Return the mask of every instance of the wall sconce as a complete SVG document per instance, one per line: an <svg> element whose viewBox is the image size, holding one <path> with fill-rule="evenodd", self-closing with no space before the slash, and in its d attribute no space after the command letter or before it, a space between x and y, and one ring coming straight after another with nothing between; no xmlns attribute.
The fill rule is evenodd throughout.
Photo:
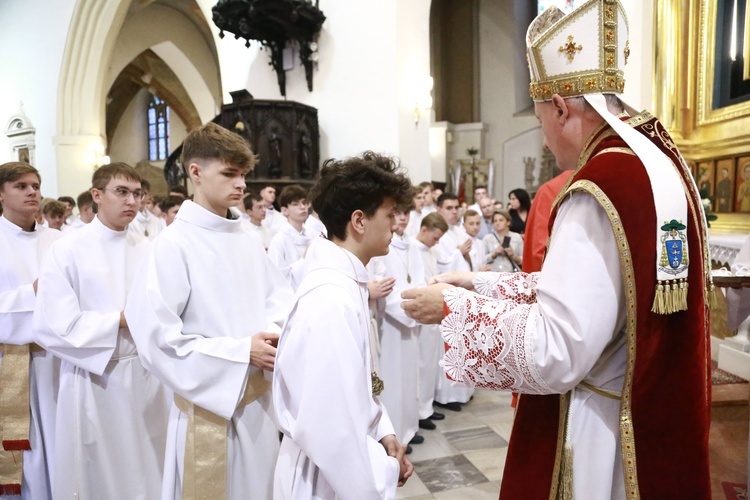
<svg viewBox="0 0 750 500"><path fill-rule="evenodd" d="M106 151L104 147L101 143L94 143L89 146L87 151L84 155L83 160L85 164L91 166L94 171L101 166L110 163L111 160L109 156L105 154Z"/></svg>
<svg viewBox="0 0 750 500"><path fill-rule="evenodd" d="M433 103L432 95L431 93L433 88L434 82L432 77L426 77L417 90L417 96L415 101L414 116L415 128L417 128L420 120L420 115L422 110L429 112L431 110Z"/></svg>

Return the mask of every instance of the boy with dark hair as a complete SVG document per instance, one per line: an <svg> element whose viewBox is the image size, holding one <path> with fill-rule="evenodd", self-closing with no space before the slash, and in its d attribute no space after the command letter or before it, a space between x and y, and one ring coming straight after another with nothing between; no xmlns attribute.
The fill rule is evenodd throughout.
<svg viewBox="0 0 750 500"><path fill-rule="evenodd" d="M422 214L425 216L430 213L436 211L434 192L434 185L428 181L424 181L417 186L422 189L424 204L422 210Z"/></svg>
<svg viewBox="0 0 750 500"><path fill-rule="evenodd" d="M65 230L65 227L73 224L76 219L75 215L73 213L73 209L76 208L76 201L70 196L59 196L57 201L64 203L66 208L64 217L63 230Z"/></svg>
<svg viewBox="0 0 750 500"><path fill-rule="evenodd" d="M302 278L300 273L303 265L302 261L310 241L310 237L303 226L308 216L307 192L300 185L288 185L282 190L279 200L282 215L286 218L286 223L280 226L279 230L273 237L268 248L268 256L295 290Z"/></svg>
<svg viewBox="0 0 750 500"><path fill-rule="evenodd" d="M184 201L175 219L153 243L133 285L125 312L144 363L174 393L161 498L176 498L191 494L196 498L271 498L273 469L279 446L278 435L272 416L272 405L264 370L273 370L277 338L292 299L291 291L267 257L258 239L246 231L232 209L242 200L246 175L256 160L246 141L236 134L211 122L190 132L183 143L182 159L195 189L193 201Z"/></svg>
<svg viewBox="0 0 750 500"><path fill-rule="evenodd" d="M249 218L247 228L261 239L264 249L268 250L269 245L273 236L273 232L262 224L266 216L266 203L262 196L253 192L246 194L243 201L245 212Z"/></svg>
<svg viewBox="0 0 750 500"><path fill-rule="evenodd" d="M53 242L63 236L60 232L48 229L36 223L35 217L40 205L41 178L37 170L29 164L21 162L11 162L0 165L0 202L3 208L0 224L0 297L0 409L4 414L0 448L0 493L11 495L21 495L25 499L51 499L51 461L54 447L56 384L59 361L46 351L33 348L32 315L36 299L38 268Z"/></svg>
<svg viewBox="0 0 750 500"><path fill-rule="evenodd" d="M141 363L123 314L129 286L147 247L143 238L127 230L143 197L140 179L136 170L122 162L102 166L94 172L92 196L99 208L97 217L89 224L57 242L51 249L40 269L38 297L34 317L34 332L38 343L62 359L56 420L57 428L52 489L54 498L153 498L160 493L168 415L165 390L159 380L149 374Z"/></svg>
<svg viewBox="0 0 750 500"><path fill-rule="evenodd" d="M79 212L79 217L69 226L69 229L77 229L82 227L91 222L95 216L95 208L91 192L87 190L81 193L77 198L77 204Z"/></svg>
<svg viewBox="0 0 750 500"><path fill-rule="evenodd" d="M179 196L169 195L160 200L159 205L161 216L166 226L169 226L174 220L182 204L185 200Z"/></svg>
<svg viewBox="0 0 750 500"><path fill-rule="evenodd" d="M189 199L188 191L186 187L182 185L174 185L170 186L168 194L169 195L182 197L184 200Z"/></svg>
<svg viewBox="0 0 750 500"><path fill-rule="evenodd" d="M370 346L366 264L374 257L387 254L392 234L396 229L394 209L398 203L408 203L411 197L410 182L391 159L369 152L343 161L328 160L321 170L320 179L312 193L313 207L327 228L329 239L314 238L305 260L305 276L297 292L296 302L282 334L274 379L274 399L279 425L284 435L276 469L274 496L275 500L324 498L395 499L397 484L403 484L414 470L405 455L405 446L399 444L378 396L384 388L373 368L373 355Z"/></svg>

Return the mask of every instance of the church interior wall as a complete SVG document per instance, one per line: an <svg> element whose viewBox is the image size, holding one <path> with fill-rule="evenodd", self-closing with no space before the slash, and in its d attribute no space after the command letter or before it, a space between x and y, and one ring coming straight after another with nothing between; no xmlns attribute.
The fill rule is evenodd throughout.
<svg viewBox="0 0 750 500"><path fill-rule="evenodd" d="M0 120L4 128L11 116L19 113L19 103L23 103L25 113L36 129L36 165L43 178L43 194L56 195L58 177L55 148L51 139L56 134L56 113L58 98L57 89L65 39L76 0L57 0L53 2L31 2L27 0L3 0L0 10L0 24L4 27L0 32L0 67L3 75L0 79ZM0 134L0 163L15 160L12 156L7 138L4 134Z"/></svg>

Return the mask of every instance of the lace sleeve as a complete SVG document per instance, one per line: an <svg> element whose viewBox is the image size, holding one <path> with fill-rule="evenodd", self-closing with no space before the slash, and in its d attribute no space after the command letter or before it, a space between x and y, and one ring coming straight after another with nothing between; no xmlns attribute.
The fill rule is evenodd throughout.
<svg viewBox="0 0 750 500"><path fill-rule="evenodd" d="M443 292L449 312L439 327L447 346L444 358L440 363L451 379L464 385L499 390L509 390L530 394L549 394L555 392L546 384L537 371L533 358L534 335L536 322L537 307L530 298L534 294L529 287L528 293L515 293L512 298L500 299L482 296L459 288L453 288ZM501 276L496 289L507 291L512 280L503 280Z"/></svg>
<svg viewBox="0 0 750 500"><path fill-rule="evenodd" d="M539 276L539 272L531 273L513 273L479 272L472 282L477 293L496 299L509 299L521 303L530 304L536 302L536 288Z"/></svg>

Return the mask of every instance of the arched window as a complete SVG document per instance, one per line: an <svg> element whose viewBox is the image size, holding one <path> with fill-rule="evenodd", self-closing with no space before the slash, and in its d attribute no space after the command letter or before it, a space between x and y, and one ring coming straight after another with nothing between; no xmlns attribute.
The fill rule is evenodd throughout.
<svg viewBox="0 0 750 500"><path fill-rule="evenodd" d="M155 95L152 95L149 101L147 114L148 118L149 152L149 160L154 161L165 160L169 153L169 130L168 126L169 120L169 108L165 102Z"/></svg>

